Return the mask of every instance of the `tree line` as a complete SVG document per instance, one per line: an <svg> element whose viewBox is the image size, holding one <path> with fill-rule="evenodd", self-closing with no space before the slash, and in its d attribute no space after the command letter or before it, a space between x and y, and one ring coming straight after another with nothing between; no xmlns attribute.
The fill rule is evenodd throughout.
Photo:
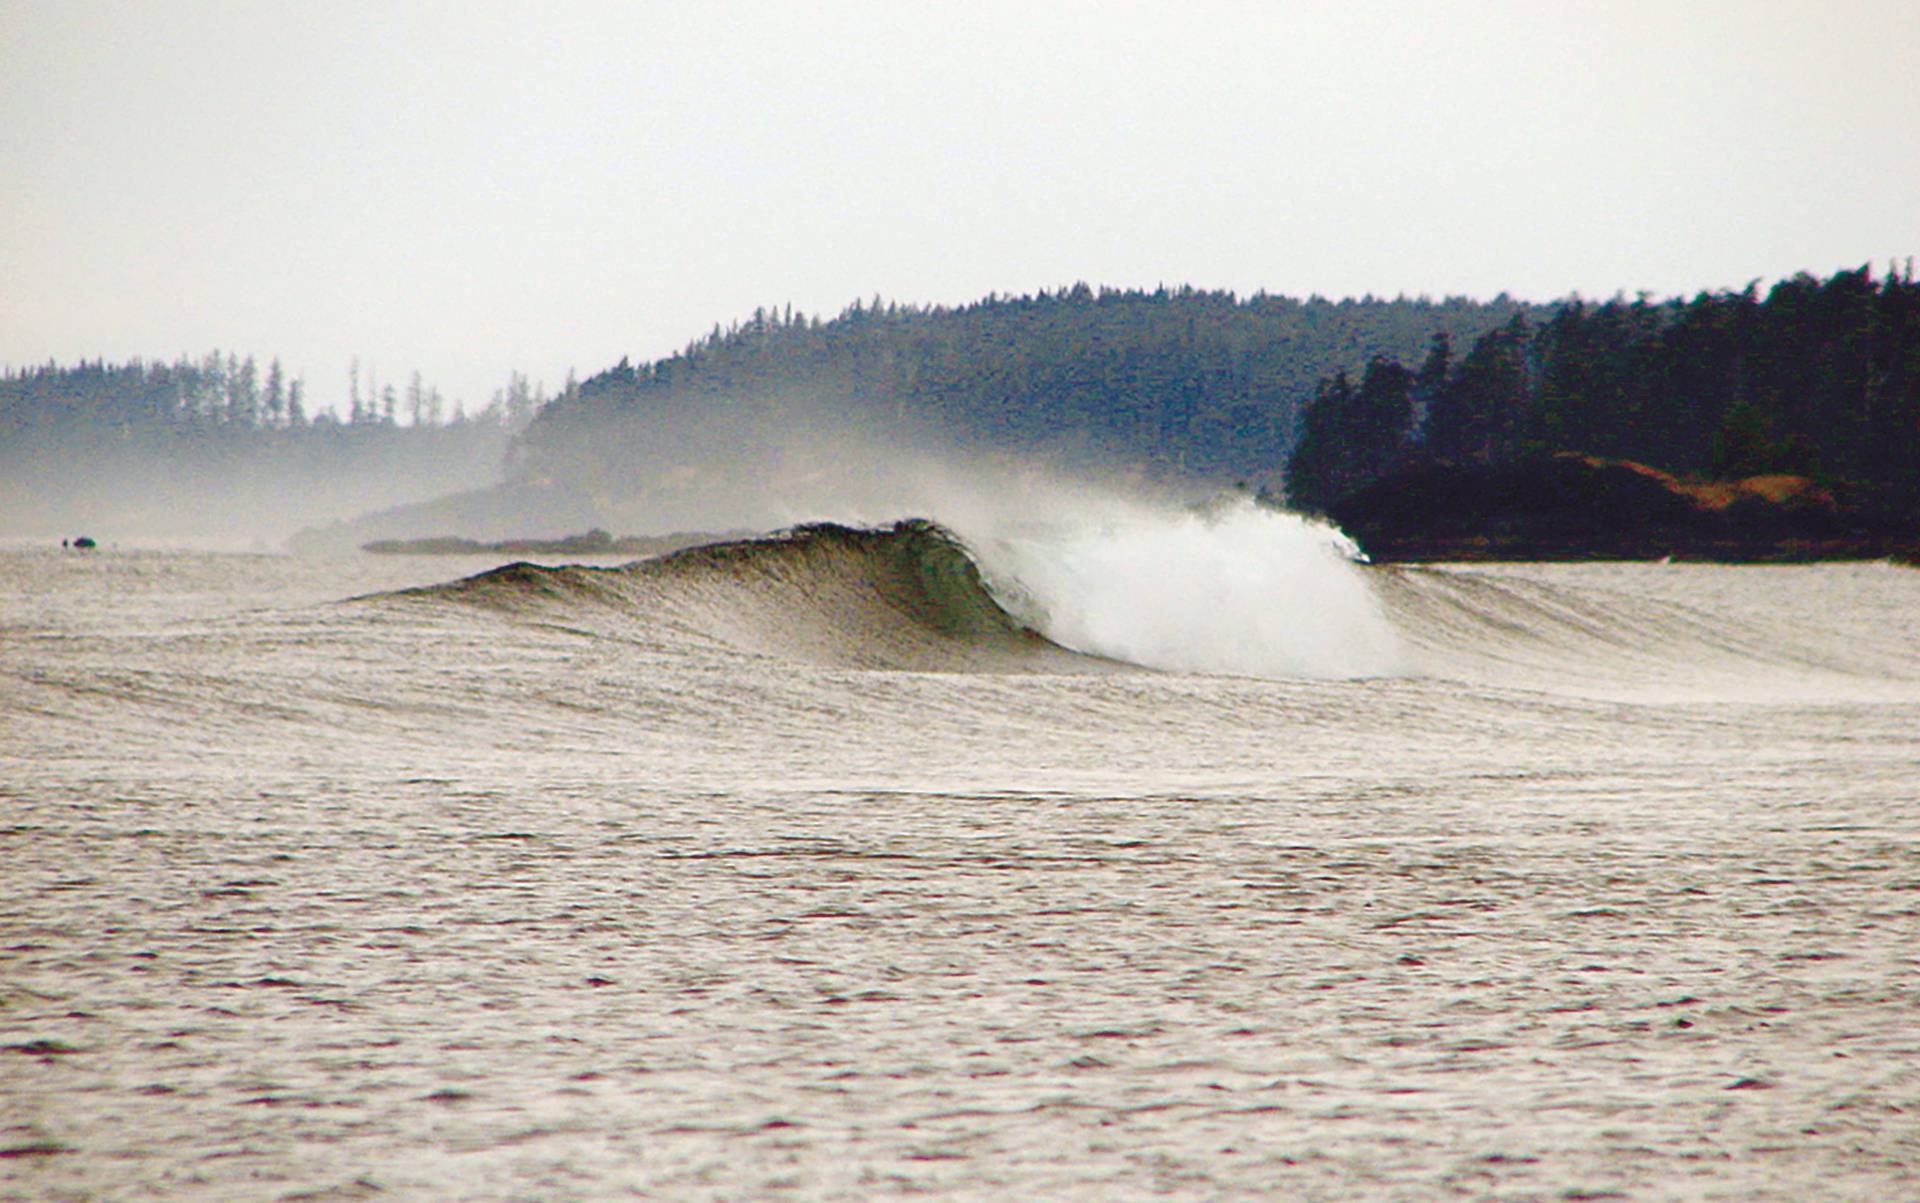
<svg viewBox="0 0 1920 1203"><path fill-rule="evenodd" d="M148 464L147 483L180 466L299 482L374 475L417 493L456 476L421 466L457 459L467 488L500 474L567 482L592 499L632 494L636 479L692 461L725 463L730 445L750 436L772 442L836 420L884 440L933 433L964 450L1042 451L1194 480L1285 482L1293 504L1316 511L1411 462L1508 463L1558 450L1629 459L1695 477L1805 472L1893 511L1920 514L1920 291L1909 268L1877 279L1865 268L1658 303L1643 299L1532 305L1512 299L1303 299L1179 288L1144 291L1076 286L949 307L858 301L829 319L769 307L650 363L621 363L550 398L518 372L475 414L412 374L403 384L350 367L343 415L313 405L304 383L273 362L219 353L167 363L88 363L0 372L0 486L30 501L69 485L64 463Z"/></svg>
<svg viewBox="0 0 1920 1203"><path fill-rule="evenodd" d="M658 461L665 431L723 429L776 440L787 430L836 418L873 434L933 431L962 450L1035 450L1207 479L1276 479L1293 439L1297 416L1320 374L1376 356L1415 353L1434 329L1464 341L1517 316L1544 317L1550 310L1502 296L1492 301L1364 298L1336 301L1180 288L1121 290L1078 285L1031 295L998 296L955 307L857 301L829 319L766 307L657 361L635 365L624 360L545 409L521 441L528 470L616 490L637 466Z"/></svg>
<svg viewBox="0 0 1920 1203"><path fill-rule="evenodd" d="M1804 274L1780 281L1762 295L1756 285L1655 304L1645 299L1562 303L1544 321L1519 313L1477 339L1456 359L1457 338L1434 332L1423 359L1374 355L1357 377L1338 369L1319 379L1288 465L1286 489L1293 505L1323 513L1368 484L1418 463L1509 464L1559 451L1631 460L1687 477L1734 478L1780 473L1811 476L1849 497L1856 507L1891 520L1920 518L1920 290L1909 265L1876 279L1868 266L1822 279Z"/></svg>
<svg viewBox="0 0 1920 1203"><path fill-rule="evenodd" d="M516 371L485 407L470 415L462 401L449 402L415 370L403 387L381 382L355 358L349 368L349 402L344 420L329 408L310 413L305 379L288 375L276 357L262 371L255 357L215 351L196 359L183 356L170 363L133 359L119 364L96 360L65 367L54 363L23 369L0 369L0 448L29 447L36 438L136 440L147 435L219 434L229 436L348 426L431 427L481 424L519 433L551 398Z"/></svg>
<svg viewBox="0 0 1920 1203"><path fill-rule="evenodd" d="M928 429L964 449L1045 450L1202 478L1274 479L1293 440L1298 415L1320 373L1414 350L1436 328L1464 341L1516 316L1542 317L1550 310L1511 299L1302 299L1193 289L1118 290L1080 285L1030 295L998 296L954 308L858 300L830 319L766 307L655 362L620 364L549 397L518 372L475 414L446 399L416 373L401 385L352 364L341 414L315 406L305 383L274 362L218 352L174 361L49 365L0 373L0 463L36 463L73 453L228 459L297 445L363 447L437 430L516 436L500 455L513 472L618 485L634 467L659 458L662 428L710 428L722 439L753 425L775 440L793 426L835 413L872 433Z"/></svg>
<svg viewBox="0 0 1920 1203"><path fill-rule="evenodd" d="M276 531L305 521L328 522L369 509L490 484L501 477L512 441L552 398L517 371L477 413L448 401L416 371L398 387L352 365L345 416L312 402L304 380L287 372L276 358L262 368L253 356L212 352L169 362L88 362L0 371L0 531L42 535L69 527L147 534L206 533L253 529L271 513Z"/></svg>

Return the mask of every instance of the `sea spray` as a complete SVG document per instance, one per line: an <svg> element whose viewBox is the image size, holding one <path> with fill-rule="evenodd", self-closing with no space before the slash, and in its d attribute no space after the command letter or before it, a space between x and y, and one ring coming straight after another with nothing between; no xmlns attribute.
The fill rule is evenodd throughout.
<svg viewBox="0 0 1920 1203"><path fill-rule="evenodd" d="M1112 503L1056 520L961 532L978 557L996 599L1019 619L1064 647L1155 668L1264 677L1349 678L1398 674L1407 664L1398 638L1371 594L1350 542L1330 527L1239 498L1205 507L1181 508Z"/></svg>

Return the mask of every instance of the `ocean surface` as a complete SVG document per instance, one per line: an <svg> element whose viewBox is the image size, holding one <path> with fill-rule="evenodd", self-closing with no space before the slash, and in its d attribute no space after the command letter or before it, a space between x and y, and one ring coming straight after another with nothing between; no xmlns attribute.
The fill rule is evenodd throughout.
<svg viewBox="0 0 1920 1203"><path fill-rule="evenodd" d="M621 567L501 567L499 561L28 549L0 552L0 1198L15 1199L1498 1199L1920 1199L1920 572L1879 563L1778 567L1624 564L1386 568L1352 563L1333 534L1245 508L1058 528L823 527Z"/></svg>

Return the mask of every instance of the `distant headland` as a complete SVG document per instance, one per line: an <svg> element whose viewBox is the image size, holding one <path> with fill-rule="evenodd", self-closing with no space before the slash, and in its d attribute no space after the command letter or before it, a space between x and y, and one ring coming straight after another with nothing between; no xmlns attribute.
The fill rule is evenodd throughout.
<svg viewBox="0 0 1920 1203"><path fill-rule="evenodd" d="M490 554L537 556L657 556L697 546L744 537L744 532L699 533L681 532L655 536L628 535L615 538L607 531L596 528L580 534L550 539L515 539L485 542L454 536L377 540L362 544L362 550L377 555L483 555Z"/></svg>
<svg viewBox="0 0 1920 1203"><path fill-rule="evenodd" d="M1911 557L1920 540L1920 289L1909 266L1877 278L1865 267L1823 280L1804 275L1781 281L1762 296L1755 286L1664 303L1570 300L1539 325L1522 314L1475 340L1463 356L1438 332L1417 368L1389 356L1373 356L1357 379L1339 370L1320 380L1288 460L1286 501L1337 521L1372 557L1397 559L1676 558L1742 560Z"/></svg>

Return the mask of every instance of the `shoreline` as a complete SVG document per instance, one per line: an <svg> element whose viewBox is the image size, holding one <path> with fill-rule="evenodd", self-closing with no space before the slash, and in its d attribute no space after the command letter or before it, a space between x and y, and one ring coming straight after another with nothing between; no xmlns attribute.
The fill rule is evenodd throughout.
<svg viewBox="0 0 1920 1203"><path fill-rule="evenodd" d="M457 536L434 536L418 538L376 540L360 545L360 550L377 555L440 556L482 555L531 555L652 556L747 537L744 532L677 532L654 536L631 535L616 537L596 528L582 534L549 539L523 538L484 542Z"/></svg>
<svg viewBox="0 0 1920 1203"><path fill-rule="evenodd" d="M1577 563L1610 562L1681 563L1736 565L1772 565L1886 561L1907 568L1920 567L1920 541L1895 539L1789 540L1771 543L1659 540L1628 543L1585 543L1491 537L1430 537L1406 536L1379 545L1360 544L1372 562L1383 564L1453 563Z"/></svg>
<svg viewBox="0 0 1920 1203"><path fill-rule="evenodd" d="M1920 533L1885 500L1801 476L1767 475L1721 480L1685 479L1640 463L1559 452L1508 463L1425 461L1369 482L1329 507L1329 517L1375 561L1679 561L1735 564L1889 560L1909 565L1920 564Z"/></svg>

